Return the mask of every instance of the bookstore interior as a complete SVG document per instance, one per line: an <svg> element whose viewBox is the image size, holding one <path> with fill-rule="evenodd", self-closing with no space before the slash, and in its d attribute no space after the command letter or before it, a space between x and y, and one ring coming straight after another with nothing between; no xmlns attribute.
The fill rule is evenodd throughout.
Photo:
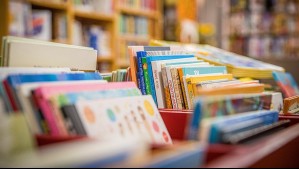
<svg viewBox="0 0 299 169"><path fill-rule="evenodd" d="M112 168L116 167L169 168L203 168L299 167L299 0L49 0L0 0L0 167L41 167Z"/></svg>

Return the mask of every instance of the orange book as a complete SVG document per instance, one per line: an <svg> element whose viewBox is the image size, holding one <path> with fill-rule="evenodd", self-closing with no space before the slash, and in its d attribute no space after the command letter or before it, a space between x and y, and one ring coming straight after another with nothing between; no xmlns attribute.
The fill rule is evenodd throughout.
<svg viewBox="0 0 299 169"><path fill-rule="evenodd" d="M288 114L295 114L299 112L299 96L295 96L293 97L292 97L284 99L283 113L287 115Z"/></svg>

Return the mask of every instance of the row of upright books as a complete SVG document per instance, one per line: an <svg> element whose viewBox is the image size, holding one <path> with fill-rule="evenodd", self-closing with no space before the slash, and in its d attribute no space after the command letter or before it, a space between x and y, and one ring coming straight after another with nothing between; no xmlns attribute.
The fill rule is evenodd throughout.
<svg viewBox="0 0 299 169"><path fill-rule="evenodd" d="M120 3L122 6L134 9L138 9L147 10L155 11L158 7L158 5L157 0L121 0Z"/></svg>
<svg viewBox="0 0 299 169"><path fill-rule="evenodd" d="M272 75L267 73L273 69L282 70L284 69L272 65L252 60L225 52L210 46L199 46L199 55L192 51L176 46L172 47L129 47L131 54L131 71L134 76L132 79L136 81L143 95L149 94L152 95L159 108L176 109L193 109L193 104L195 96L210 95L241 94L264 93L264 85L255 80L244 81L239 79L235 79L234 77L241 77L247 73L245 69L241 71L241 66L245 65L252 68L251 74L264 78ZM241 65L239 70L231 70L224 65L220 65L215 62L221 58L230 65L234 63Z"/></svg>

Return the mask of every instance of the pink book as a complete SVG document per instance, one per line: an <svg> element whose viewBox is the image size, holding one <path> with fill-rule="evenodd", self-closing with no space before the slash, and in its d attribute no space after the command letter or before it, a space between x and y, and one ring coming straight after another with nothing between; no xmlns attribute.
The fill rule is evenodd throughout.
<svg viewBox="0 0 299 169"><path fill-rule="evenodd" d="M49 134L53 136L69 135L68 134L68 133L65 126L64 125L63 118L61 114L53 112L53 109L49 101L51 97L56 95L74 92L91 91L99 91L116 89L133 88L137 85L133 82L128 82L106 83L100 82L94 83L96 82L90 83L84 83L80 82L82 83L65 84L57 85L43 85L35 90L34 92L34 96L37 105L40 109L50 130Z"/></svg>

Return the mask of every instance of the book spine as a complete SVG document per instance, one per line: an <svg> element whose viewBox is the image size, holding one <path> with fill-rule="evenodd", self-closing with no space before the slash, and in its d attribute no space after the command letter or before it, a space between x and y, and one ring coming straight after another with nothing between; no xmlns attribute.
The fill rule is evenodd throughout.
<svg viewBox="0 0 299 169"><path fill-rule="evenodd" d="M146 58L147 57L143 57L142 60L143 66L144 78L146 89L146 93L147 95L151 95L150 82L149 78L148 69Z"/></svg>
<svg viewBox="0 0 299 169"><path fill-rule="evenodd" d="M141 58L143 54L142 53L144 52L137 52L136 60L137 62L136 61L137 65L137 72L136 70L137 78L138 87L141 91L142 89L141 84L142 86L141 81L141 74L139 70L140 70L140 62L139 64L140 58Z"/></svg>
<svg viewBox="0 0 299 169"><path fill-rule="evenodd" d="M150 57L147 57L147 63L149 76L150 84L151 93L154 100L156 104L157 105L158 105L157 100L155 87L154 82L154 77L152 67L152 61Z"/></svg>
<svg viewBox="0 0 299 169"><path fill-rule="evenodd" d="M173 108L171 98L170 92L169 88L167 75L166 71L166 67L163 67L162 70L162 74L163 86L165 95L165 99L166 107L167 109L171 109Z"/></svg>
<svg viewBox="0 0 299 169"><path fill-rule="evenodd" d="M144 76L143 68L142 59L144 56L139 53L137 53L137 58L138 68L138 72L140 77L139 78L140 83L139 88L144 96L145 94L146 96L146 87L145 83Z"/></svg>
<svg viewBox="0 0 299 169"><path fill-rule="evenodd" d="M186 76L183 76L183 80L184 90L186 95L187 105L188 103L188 108L191 109L193 108L191 104L190 95L189 94L188 87L186 79Z"/></svg>
<svg viewBox="0 0 299 169"><path fill-rule="evenodd" d="M179 73L177 67L174 71L176 79L177 87L177 91L179 92L180 100L181 98L182 108L185 109L186 108L184 102L183 94L181 86Z"/></svg>
<svg viewBox="0 0 299 169"><path fill-rule="evenodd" d="M169 88L170 93L172 102L172 108L174 109L178 109L178 106L175 93L174 88L173 81L170 69L171 69L171 67L167 67L166 70L168 82Z"/></svg>
<svg viewBox="0 0 299 169"><path fill-rule="evenodd" d="M9 104L13 111L18 111L18 108L16 103L14 99L13 93L8 81L6 80L4 80L3 83L3 85L9 100Z"/></svg>
<svg viewBox="0 0 299 169"><path fill-rule="evenodd" d="M186 96L186 92L183 80L183 70L184 69L180 68L178 69L179 81L179 82L181 86L181 89L184 103L185 107L185 109L187 109L188 111L189 107Z"/></svg>
<svg viewBox="0 0 299 169"><path fill-rule="evenodd" d="M178 109L181 110L183 109L182 98L180 96L180 89L178 85L177 78L178 80L177 74L177 70L176 68L172 68L170 69L173 83L175 95L176 97Z"/></svg>
<svg viewBox="0 0 299 169"><path fill-rule="evenodd" d="M52 111L56 120L58 128L60 132L60 135L64 136L68 136L68 132L65 124L63 119L63 115L61 114L60 107L58 104L58 100L57 102L53 97L48 104L49 107ZM59 96L59 99L61 99L61 96Z"/></svg>
<svg viewBox="0 0 299 169"><path fill-rule="evenodd" d="M65 119L67 128L70 135L87 135L87 133L83 125L77 110L75 106L74 105L70 105L68 106L64 106L61 108L64 118Z"/></svg>
<svg viewBox="0 0 299 169"><path fill-rule="evenodd" d="M157 63L159 62L154 62L152 65L154 77L154 81L155 85L156 93L158 105L158 108L165 108L165 98L162 85L161 74L161 64Z"/></svg>
<svg viewBox="0 0 299 169"><path fill-rule="evenodd" d="M30 122L29 124L30 128L34 134L40 134L42 133L35 115L32 109L29 101L29 96L27 99L22 93L21 95L21 90L19 93L18 91L18 96L20 99L22 110L24 113L25 118Z"/></svg>
<svg viewBox="0 0 299 169"><path fill-rule="evenodd" d="M190 107L193 107L193 102L194 98L195 94L194 96L193 86L191 82L191 79L186 79L187 83L188 93L189 95Z"/></svg>
<svg viewBox="0 0 299 169"><path fill-rule="evenodd" d="M60 132L56 122L56 120L52 111L48 108L47 101L38 96L37 95L38 100L38 104L45 118L45 119L50 131L50 135L53 136L60 136Z"/></svg>

